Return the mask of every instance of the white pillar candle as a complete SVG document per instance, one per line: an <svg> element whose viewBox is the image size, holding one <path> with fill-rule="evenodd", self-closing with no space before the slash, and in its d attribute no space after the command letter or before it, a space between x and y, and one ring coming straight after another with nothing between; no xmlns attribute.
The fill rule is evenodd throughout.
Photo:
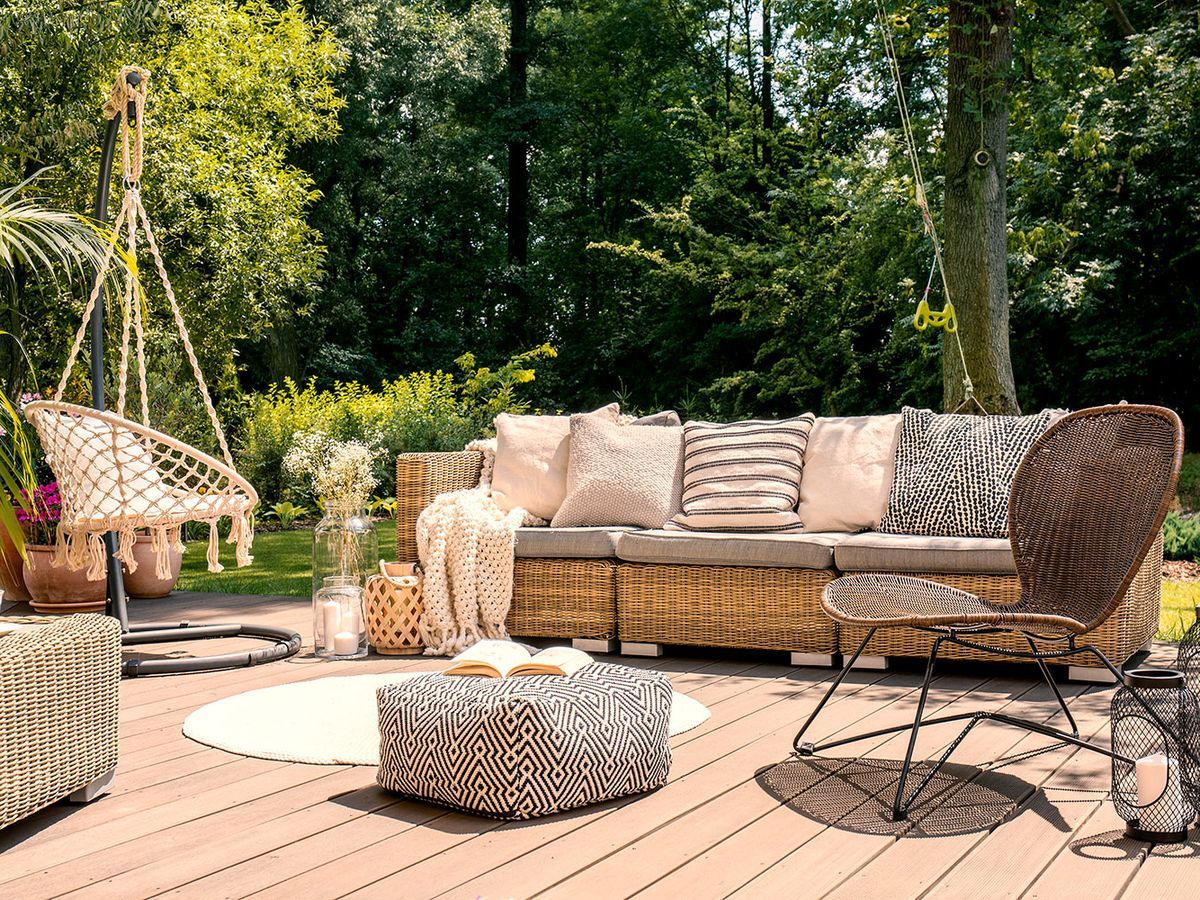
<svg viewBox="0 0 1200 900"><path fill-rule="evenodd" d="M1139 826L1145 831L1176 832L1184 829L1186 820L1177 761L1163 754L1154 754L1137 760L1135 765L1139 814Z"/></svg>
<svg viewBox="0 0 1200 900"><path fill-rule="evenodd" d="M338 630L358 634L362 632L361 621L360 615L357 609L351 607L341 610L341 618Z"/></svg>
<svg viewBox="0 0 1200 900"><path fill-rule="evenodd" d="M336 633L333 637L333 645L334 653L339 656L350 656L356 654L359 650L359 636L357 632L343 631Z"/></svg>
<svg viewBox="0 0 1200 900"><path fill-rule="evenodd" d="M327 600L322 605L323 634L321 644L322 648L326 650L333 649L335 635L342 630L341 617L341 607L339 602L335 600Z"/></svg>

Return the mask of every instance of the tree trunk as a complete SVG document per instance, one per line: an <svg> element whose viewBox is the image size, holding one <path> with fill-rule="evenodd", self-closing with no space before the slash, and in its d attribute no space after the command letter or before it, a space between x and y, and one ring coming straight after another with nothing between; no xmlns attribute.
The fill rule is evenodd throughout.
<svg viewBox="0 0 1200 900"><path fill-rule="evenodd" d="M266 360L270 384L281 385L287 377L298 382L302 375L299 347L299 334L294 317L289 313L274 315L271 327L266 333Z"/></svg>
<svg viewBox="0 0 1200 900"><path fill-rule="evenodd" d="M508 142L507 260L511 266L525 266L528 261L529 229L528 132L527 109L529 47L528 42L528 0L510 0L510 45L508 59L510 131Z"/></svg>
<svg viewBox="0 0 1200 900"><path fill-rule="evenodd" d="M761 91L762 121L764 134L763 161L764 168L770 168L772 161L772 147L771 134L775 126L775 119L773 103L773 73L774 69L773 48L772 0L762 0L762 84Z"/></svg>
<svg viewBox="0 0 1200 900"><path fill-rule="evenodd" d="M1006 233L1006 167L1008 112L1008 77L1012 56L1013 4L1008 0L949 0L948 99L945 144L945 265L950 294L958 314L959 335L977 399L991 413L1019 412L1010 357ZM958 408L965 396L963 367L953 335L945 335L943 356L944 402L946 409Z"/></svg>

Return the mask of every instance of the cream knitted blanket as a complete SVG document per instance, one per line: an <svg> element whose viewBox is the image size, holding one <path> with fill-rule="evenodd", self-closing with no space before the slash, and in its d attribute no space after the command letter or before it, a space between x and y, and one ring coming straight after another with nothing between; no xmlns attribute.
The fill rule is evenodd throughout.
<svg viewBox="0 0 1200 900"><path fill-rule="evenodd" d="M494 459L494 441L470 443L466 449L484 451L484 467L479 487L440 495L419 515L416 525L418 552L424 574L423 611L419 626L427 655L455 655L483 639L508 639L506 620L512 600L515 536L518 526L546 523L518 508L504 513L491 497L490 474Z"/></svg>

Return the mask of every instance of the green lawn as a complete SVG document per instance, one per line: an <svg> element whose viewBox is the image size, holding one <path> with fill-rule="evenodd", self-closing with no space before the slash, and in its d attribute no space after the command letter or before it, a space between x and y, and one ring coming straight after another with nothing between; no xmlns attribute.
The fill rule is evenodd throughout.
<svg viewBox="0 0 1200 900"><path fill-rule="evenodd" d="M1195 620L1195 610L1200 604L1200 582L1164 581L1160 617L1160 630L1158 637L1165 640L1178 641L1182 635Z"/></svg>
<svg viewBox="0 0 1200 900"><path fill-rule="evenodd" d="M291 530L259 533L255 537L253 549L254 562L248 567L237 569L233 563L233 548L223 543L221 549L222 563L227 566L223 573L213 574L207 571L205 543L201 540L191 542L184 557L179 588L187 590L255 595L311 596L311 565L312 533L310 528L296 528ZM377 522L380 555L386 559L394 559L395 525L391 520Z"/></svg>

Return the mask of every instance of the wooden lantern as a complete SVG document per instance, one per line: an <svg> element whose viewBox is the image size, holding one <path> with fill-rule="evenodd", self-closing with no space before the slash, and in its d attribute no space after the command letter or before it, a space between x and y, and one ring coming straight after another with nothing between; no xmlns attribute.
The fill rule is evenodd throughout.
<svg viewBox="0 0 1200 900"><path fill-rule="evenodd" d="M381 655L419 655L424 649L418 625L423 610L422 595L422 577L415 564L380 562L381 574L371 576L366 582L364 605L369 644Z"/></svg>

